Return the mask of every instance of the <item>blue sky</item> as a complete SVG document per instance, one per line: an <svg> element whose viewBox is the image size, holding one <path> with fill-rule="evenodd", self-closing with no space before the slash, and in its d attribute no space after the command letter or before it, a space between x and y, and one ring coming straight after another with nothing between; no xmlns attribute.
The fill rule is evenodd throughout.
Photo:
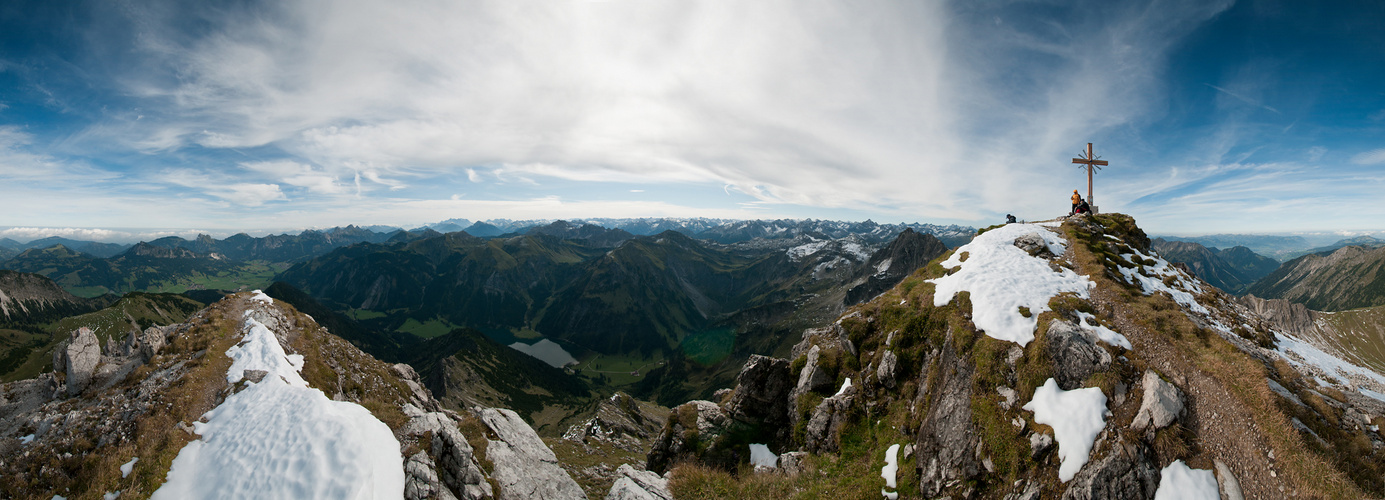
<svg viewBox="0 0 1385 500"><path fill-rule="evenodd" d="M1175 1L1131 2L869 2L769 0L753 2L491 1L56 2L11 0L0 6L0 228L16 240L48 233L109 239L122 235L281 230L351 224L417 225L447 219L625 217L812 218L990 225L1010 213L1031 220L1064 214L1073 188L1086 192L1085 174L1069 162L1090 141L1110 166L1096 175L1096 205L1130 214L1153 234L1382 232L1385 223L1385 5L1379 2Z"/></svg>

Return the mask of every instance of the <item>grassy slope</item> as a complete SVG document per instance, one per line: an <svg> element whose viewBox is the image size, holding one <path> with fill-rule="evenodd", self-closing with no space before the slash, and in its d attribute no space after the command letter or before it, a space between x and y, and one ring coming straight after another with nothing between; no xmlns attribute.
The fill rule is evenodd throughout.
<svg viewBox="0 0 1385 500"><path fill-rule="evenodd" d="M1333 348L1345 359L1354 363L1371 368L1381 373L1385 373L1385 306L1370 307L1327 314L1320 318L1321 322L1333 330L1337 334L1318 340Z"/></svg>
<svg viewBox="0 0 1385 500"><path fill-rule="evenodd" d="M43 326L42 331L14 332L23 334L27 338L21 339L19 335L0 336L0 381L7 382L30 378L50 369L52 349L60 342L67 339L68 333L82 327L91 328L103 345L110 337L122 342L129 331L155 325L164 326L184 321L188 315L202 308L203 304L180 295L132 292L105 309L81 315L68 317Z"/></svg>

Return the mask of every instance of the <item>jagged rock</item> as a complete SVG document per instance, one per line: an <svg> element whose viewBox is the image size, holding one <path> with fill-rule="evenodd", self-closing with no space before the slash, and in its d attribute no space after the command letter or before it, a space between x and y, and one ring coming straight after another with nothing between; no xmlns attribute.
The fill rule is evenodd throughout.
<svg viewBox="0 0 1385 500"><path fill-rule="evenodd" d="M713 400L718 401L723 401L733 393L733 389L729 388L722 388L715 391L713 395Z"/></svg>
<svg viewBox="0 0 1385 500"><path fill-rule="evenodd" d="M879 366L876 370L877 378L884 387L892 390L895 386L895 371L897 363L897 356L890 350L886 350L883 355Z"/></svg>
<svg viewBox="0 0 1385 500"><path fill-rule="evenodd" d="M420 451L406 459L404 467L406 479L404 494L404 498L408 500L447 499L455 499L451 492L440 484L435 469L435 464L425 451Z"/></svg>
<svg viewBox="0 0 1385 500"><path fill-rule="evenodd" d="M809 454L803 451L792 451L779 455L778 468L781 473L790 476L798 475L803 472L806 465L805 461Z"/></svg>
<svg viewBox="0 0 1385 500"><path fill-rule="evenodd" d="M66 374L67 394L72 397L81 393L91 381L97 365L101 357L101 350L98 339L90 329L83 327L71 333L67 344L63 349L64 370Z"/></svg>
<svg viewBox="0 0 1385 500"><path fill-rule="evenodd" d="M1161 429L1173 422L1182 411L1184 404L1182 391L1172 384L1162 380L1157 373L1152 370L1146 370L1141 383L1144 388L1143 397L1140 408L1131 425L1132 429L1141 430L1149 426L1151 430Z"/></svg>
<svg viewBox="0 0 1385 500"><path fill-rule="evenodd" d="M1065 500L1124 499L1144 499L1153 498L1160 481L1160 469L1151 459L1151 454L1146 451L1143 444L1126 442L1117 439L1110 452L1099 459L1095 459L1087 463L1069 483L1061 498Z"/></svg>
<svg viewBox="0 0 1385 500"><path fill-rule="evenodd" d="M411 366L403 363L398 363L391 366L392 371L401 378L410 390L412 396L411 401L413 404L418 405L430 411L436 411L440 409L432 396L422 384L421 378Z"/></svg>
<svg viewBox="0 0 1385 500"><path fill-rule="evenodd" d="M623 464L616 470L618 477L604 500L674 500L668 489L667 480L653 472L638 470L628 464Z"/></svg>
<svg viewBox="0 0 1385 500"><path fill-rule="evenodd" d="M737 377L735 390L725 405L725 412L732 419L740 423L774 431L777 442L784 442L789 436L789 394L792 388L790 377L790 364L788 360L757 355L752 355Z"/></svg>
<svg viewBox="0 0 1385 500"><path fill-rule="evenodd" d="M411 404L404 404L403 411L411 419L400 429L407 435L421 436L432 433L431 452L435 459L428 462L437 464L437 476L441 478L441 483L466 499L480 498L493 495L490 485L486 480L470 444L458 429L454 420L443 412L426 412Z"/></svg>
<svg viewBox="0 0 1385 500"><path fill-rule="evenodd" d="M500 439L488 441L487 458L494 465L491 477L499 484L498 499L529 499L533 498L562 499L586 498L585 493L575 480L560 466L553 452L521 417L510 409L488 408L480 411L481 420Z"/></svg>
<svg viewBox="0 0 1385 500"><path fill-rule="evenodd" d="M980 440L973 425L971 407L973 367L966 358L957 354L948 342L939 354L929 360L929 366L937 362L941 378L929 387L920 387L920 400L915 404L929 409L919 430L915 451L918 455L921 494L925 497L936 497L950 485L965 481L980 474L981 462L976 458L974 450ZM931 366L924 368L923 373L931 373Z"/></svg>
<svg viewBox="0 0 1385 500"><path fill-rule="evenodd" d="M794 391L795 395L813 391L829 389L833 382L832 377L819 363L821 355L821 348L814 344L808 351L804 366L801 371Z"/></svg>
<svg viewBox="0 0 1385 500"><path fill-rule="evenodd" d="M669 466L681 460L695 458L700 443L707 443L705 451L715 451L715 441L726 429L731 422L725 411L719 406L708 401L694 400L674 408L664 428L654 442L648 455L646 468L657 473L664 473Z"/></svg>
<svg viewBox="0 0 1385 500"><path fill-rule="evenodd" d="M1064 390L1072 390L1080 388L1083 381L1089 376L1110 366L1112 358L1109 352L1097 344L1098 340L1094 333L1088 332L1065 320L1052 321L1047 331L1048 351L1053 362L1053 375L1060 388Z"/></svg>
<svg viewBox="0 0 1385 500"><path fill-rule="evenodd" d="M1252 295L1237 298L1238 302L1246 307L1257 316L1270 322L1289 333L1302 338L1317 329L1316 322L1318 314L1301 304L1290 302L1284 299L1262 299Z"/></svg>
<svg viewBox="0 0 1385 500"><path fill-rule="evenodd" d="M1032 256L1052 256L1052 252L1049 249L1047 244L1042 236L1037 233L1028 233L1015 239L1014 245Z"/></svg>
<svg viewBox="0 0 1385 500"><path fill-rule="evenodd" d="M840 323L846 319L860 316L859 311L840 319L834 324L824 327L805 330L799 343L795 344L791 351L789 359L795 359L806 354L812 346L819 346L823 349L839 348L843 352L848 353L852 356L856 356L857 352L847 333Z"/></svg>
<svg viewBox="0 0 1385 500"><path fill-rule="evenodd" d="M601 400L594 416L585 422L573 425L563 434L565 439L580 442L593 440L611 443L629 451L640 451L645 441L657 435L666 419L663 415L657 412L624 393L617 393L610 398Z"/></svg>
<svg viewBox="0 0 1385 500"><path fill-rule="evenodd" d="M813 453L835 453L840 449L839 436L840 430L848 421L850 407L854 402L858 391L856 385L851 385L838 394L823 400L814 411L806 427L804 450Z"/></svg>

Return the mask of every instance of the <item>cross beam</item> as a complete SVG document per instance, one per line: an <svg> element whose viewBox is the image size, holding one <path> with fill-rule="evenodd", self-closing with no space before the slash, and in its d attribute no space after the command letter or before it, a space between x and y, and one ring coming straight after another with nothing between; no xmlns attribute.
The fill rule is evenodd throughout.
<svg viewBox="0 0 1385 500"><path fill-rule="evenodd" d="M1094 205L1092 184L1093 178L1093 168L1099 169L1100 166L1107 166L1108 162L1103 160L1099 160L1094 156L1092 143L1087 143L1087 148L1084 156L1080 156L1072 159L1072 163L1077 164L1086 164L1088 183L1088 193L1086 201L1090 205Z"/></svg>

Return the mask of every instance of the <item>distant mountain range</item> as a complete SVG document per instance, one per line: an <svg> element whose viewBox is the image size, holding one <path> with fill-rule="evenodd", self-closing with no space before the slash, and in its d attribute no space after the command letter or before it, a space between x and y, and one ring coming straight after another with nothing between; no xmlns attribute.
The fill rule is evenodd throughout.
<svg viewBox="0 0 1385 500"><path fill-rule="evenodd" d="M662 359L674 364L693 363L692 370L706 370L755 352L786 350L804 328L822 324L856 302L874 297L947 249L936 237L906 228L892 244L876 244L854 234L837 240L810 233L773 241L760 238L728 245L696 239L672 230L640 237L623 230L562 222L532 228L525 234L486 239L459 232L399 243L351 245L301 263L280 274L279 279L370 328L434 337L464 326L479 329L501 344L542 336L556 342L580 358L629 359L645 363ZM669 390L671 399L704 389L700 387ZM669 380L669 385L682 386L688 380Z"/></svg>
<svg viewBox="0 0 1385 500"><path fill-rule="evenodd" d="M211 255L199 254L185 248L172 248L156 246L149 243L140 243L113 257L102 258L74 251L62 245L28 249L0 265L11 270L44 275L70 291L88 297L111 293L121 294L132 291L181 291L191 288L235 288L232 283L247 279L266 282L273 274L272 268L263 265L255 266Z"/></svg>
<svg viewBox="0 0 1385 500"><path fill-rule="evenodd" d="M1224 291L1231 293L1238 293L1259 279L1269 274L1279 267L1280 263L1274 259L1257 254L1243 246L1237 246L1222 250L1206 247L1197 243L1182 241L1170 241L1160 238L1152 240L1151 247L1167 260L1188 265L1196 276Z"/></svg>
<svg viewBox="0 0 1385 500"><path fill-rule="evenodd" d="M1273 258L1282 262L1308 254L1329 251L1352 245L1375 247L1385 245L1385 241L1367 235L1333 241L1333 236L1328 234L1313 234L1309 237L1294 235L1289 236L1261 235L1220 234L1194 237L1164 236L1157 237L1170 241L1179 241L1196 243L1212 249L1223 249L1239 246L1246 247L1255 253Z"/></svg>
<svg viewBox="0 0 1385 500"><path fill-rule="evenodd" d="M757 238L774 239L789 239L804 234L811 234L834 239L854 235L872 243L881 243L891 240L905 229L934 236L951 248L966 243L975 233L975 227L916 223L898 224L881 224L868 220L860 222L833 221L808 219L746 220L695 218L637 218L619 219L605 218L583 219L551 220L530 220L496 219L472 222L466 219L452 219L424 226L443 233L463 230L472 236L484 237L525 233L536 227L544 227L560 222L576 226L591 225L609 229L618 229L635 236L647 236L669 231L675 231L699 239L704 239L726 244L742 242Z"/></svg>
<svg viewBox="0 0 1385 500"><path fill-rule="evenodd" d="M1246 293L1268 299L1284 299L1320 311L1341 311L1359 308L1385 305L1385 247L1346 246L1332 251L1308 254L1285 263L1277 270L1246 289Z"/></svg>

